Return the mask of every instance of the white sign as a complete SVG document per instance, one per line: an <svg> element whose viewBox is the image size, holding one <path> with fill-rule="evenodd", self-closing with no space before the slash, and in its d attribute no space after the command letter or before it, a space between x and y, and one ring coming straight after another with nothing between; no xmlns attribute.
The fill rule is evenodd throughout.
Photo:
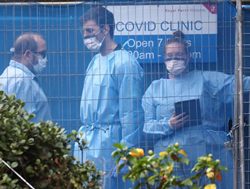
<svg viewBox="0 0 250 189"><path fill-rule="evenodd" d="M114 15L116 22L115 35L149 35L153 34L164 35L171 35L174 31L179 30L183 31L186 35L191 34L217 34L217 20L216 7L215 5L209 6L202 4L189 4L183 5L137 5L115 6L108 6L108 8Z"/></svg>
<svg viewBox="0 0 250 189"><path fill-rule="evenodd" d="M211 62L215 62L217 58L216 52L217 46L217 4L177 4L171 5L122 5L106 6L114 14L115 20L115 36L119 43L123 44L124 48L129 50L140 62L158 62L162 61L162 55L163 51L158 49L162 49L166 39L171 37L175 31L180 30L185 34L189 45L191 53L194 52L193 61L197 62L201 62L209 60Z"/></svg>

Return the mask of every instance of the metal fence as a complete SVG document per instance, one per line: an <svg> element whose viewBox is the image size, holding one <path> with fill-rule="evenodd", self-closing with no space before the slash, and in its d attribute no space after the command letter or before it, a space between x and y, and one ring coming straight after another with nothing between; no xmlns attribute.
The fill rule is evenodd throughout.
<svg viewBox="0 0 250 189"><path fill-rule="evenodd" d="M250 59L250 8L246 6L242 8L241 0L235 4L229 1L182 0L174 1L163 0L155 1L132 1L128 0L124 1L113 0L109 1L52 3L0 3L0 36L1 40L0 49L0 68L1 74L8 65L12 55L9 50L13 45L14 40L21 34L25 32L37 32L43 35L47 42L48 50L47 54L49 62L46 70L39 75L39 83L46 93L51 110L53 121L57 122L68 131L77 130L85 123L80 118L80 107L83 87L90 61L96 53L91 52L83 45L82 26L79 19L88 9L96 5L102 5L112 12L115 18L115 33L114 40L130 53L138 62L143 69L144 73L143 85L141 87L144 94L153 81L161 79L166 80L168 76L165 64L164 46L175 31L180 30L185 34L187 44L190 54L189 69L193 71L199 70L208 73L209 78L206 83L210 83L210 79L219 84L216 85L209 84L209 89L216 90L213 99L200 99L202 119L205 127L211 126L210 130L216 131L215 136L222 131L228 133L232 127L232 139L228 146L232 148L234 156L234 167L228 168L234 171L234 188L250 188L249 133L249 87L245 86L244 78L248 79ZM205 92L197 93L202 90L197 87L193 96L191 90L184 95L180 89L172 97L169 91L176 89L168 89L166 94L159 92L157 97L160 105L155 120L159 120L162 116L163 106L171 106L168 101L182 101L203 96ZM218 75L209 75L217 72L235 76L236 88L232 93L227 94L225 89L235 86L224 86L219 90L217 86L228 82L225 78L221 84ZM145 149L153 148L156 143L162 142L160 147L165 147L166 135L152 137L148 132L145 141L139 141ZM179 135L177 130L169 136L175 142ZM180 131L187 135L191 138L191 132L184 129ZM223 163L231 165L228 155ZM145 128L146 118L145 123L140 121L137 124ZM156 98L153 94L150 98L147 94L144 99ZM180 143L187 147L191 144L185 144L184 139ZM218 154L218 158L223 158L223 151ZM219 107L208 107L213 103ZM230 178L225 177L228 182L230 186ZM151 91L156 94L157 88ZM224 99L235 99L230 102ZM172 87L178 87L177 83ZM215 104L223 100L221 104ZM223 147L214 146L219 149ZM218 113L221 117L216 117ZM206 114L202 115L204 110ZM105 100L112 100L103 98Z"/></svg>
<svg viewBox="0 0 250 189"><path fill-rule="evenodd" d="M237 87L236 97L235 104L235 128L234 132L235 136L233 142L235 146L234 150L233 150L235 154L234 158L235 166L234 188L250 188L249 177L249 91L243 91L244 86L242 82L242 78L247 75L249 75L249 28L248 24L249 20L249 6L242 4L242 1L236 1L237 14L236 19L236 36L235 48L236 52L235 67L236 68L235 73L238 82Z"/></svg>

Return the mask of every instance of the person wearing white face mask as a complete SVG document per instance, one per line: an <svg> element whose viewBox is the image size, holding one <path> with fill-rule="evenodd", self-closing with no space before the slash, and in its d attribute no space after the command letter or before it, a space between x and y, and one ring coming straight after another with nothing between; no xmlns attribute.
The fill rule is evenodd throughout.
<svg viewBox="0 0 250 189"><path fill-rule="evenodd" d="M44 57L40 56L39 58L38 56L38 60L37 64L33 65L33 71L36 73L40 73L46 68L47 64L48 61L46 56Z"/></svg>
<svg viewBox="0 0 250 189"><path fill-rule="evenodd" d="M25 104L24 108L27 112L36 115L31 121L36 122L42 121L51 120L50 109L48 103L47 97L42 89L39 85L35 74L41 73L46 67L47 63L46 50L47 50L45 41L41 35L34 33L26 33L21 35L17 38L11 51L13 55L8 67L4 70L0 77L0 90L2 90L8 94L14 94L17 98L22 100Z"/></svg>
<svg viewBox="0 0 250 189"><path fill-rule="evenodd" d="M84 38L84 44L89 50L98 52L100 49L104 40L105 40L105 36L103 36L103 38L100 42L97 38L97 35L102 31L100 31L93 36L88 36Z"/></svg>
<svg viewBox="0 0 250 189"><path fill-rule="evenodd" d="M199 156L211 153L215 159L220 159L222 164L228 168L227 172L223 173L221 182L216 183L218 189L231 189L233 186L233 167L232 152L223 145L227 140L227 134L228 130L227 125L232 109L226 109L226 107L232 107L234 97L235 81L234 76L214 71L189 70L189 56L188 45L184 38L184 34L178 30L166 43L164 51L166 69L168 73L168 78L160 79L152 82L144 94L142 101L142 105L144 110L145 120L143 131L153 140L155 153L157 154L177 142L187 153L190 160L190 165L185 167L175 169L177 175L185 178L192 175L191 168L194 164ZM177 104L184 103L189 103L194 102L198 102L182 109L186 109L177 115ZM244 77L243 82L244 90L249 92L250 86L250 77ZM198 115L196 120L191 120L191 114Z"/></svg>
<svg viewBox="0 0 250 189"><path fill-rule="evenodd" d="M143 111L141 105L141 99L143 92L143 71L141 67L134 57L127 51L121 48L113 39L115 22L113 14L103 7L98 6L92 8L86 12L82 18L83 34L83 43L90 51L98 52L91 61L86 71L86 76L84 82L80 107L80 114L82 125L79 130L79 137L87 140L88 145L88 149L81 152L77 142L74 148L74 155L78 161L92 160L98 169L104 171L103 188L108 189L124 188L125 189L129 188L129 183L122 182L122 175L112 174L116 171L114 159L110 156L114 149L113 144L122 142L126 144L130 147L139 145L142 141Z"/></svg>
<svg viewBox="0 0 250 189"><path fill-rule="evenodd" d="M169 77L171 78L176 77L184 72L184 71L187 67L187 60L185 58L171 57L173 58L169 58L165 60L166 67L169 72Z"/></svg>

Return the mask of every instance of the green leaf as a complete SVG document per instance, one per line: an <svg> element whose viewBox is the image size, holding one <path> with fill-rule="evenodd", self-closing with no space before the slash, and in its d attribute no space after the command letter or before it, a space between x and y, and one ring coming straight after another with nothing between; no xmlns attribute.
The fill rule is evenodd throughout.
<svg viewBox="0 0 250 189"><path fill-rule="evenodd" d="M35 172L32 166L30 165L25 168L25 169L27 173L31 174L35 173Z"/></svg>
<svg viewBox="0 0 250 189"><path fill-rule="evenodd" d="M16 168L18 166L18 162L12 162L11 165L12 168Z"/></svg>
<svg viewBox="0 0 250 189"><path fill-rule="evenodd" d="M184 165L189 165L189 161L190 163L189 159L185 158L183 158L182 161L182 163L186 164Z"/></svg>
<svg viewBox="0 0 250 189"><path fill-rule="evenodd" d="M155 183L155 181L157 177L157 175L152 175L154 176L150 176L147 180L147 181L150 185L154 185Z"/></svg>
<svg viewBox="0 0 250 189"><path fill-rule="evenodd" d="M19 144L25 144L26 140L24 139L22 140L21 141L20 139Z"/></svg>
<svg viewBox="0 0 250 189"><path fill-rule="evenodd" d="M190 189L201 189L203 188L196 185L194 185L190 187L192 188Z"/></svg>
<svg viewBox="0 0 250 189"><path fill-rule="evenodd" d="M186 179L181 182L181 183L186 186L192 186L193 184L192 180L190 179Z"/></svg>
<svg viewBox="0 0 250 189"><path fill-rule="evenodd" d="M123 144L119 143L117 143L113 144L114 147L119 149L122 150L125 146Z"/></svg>

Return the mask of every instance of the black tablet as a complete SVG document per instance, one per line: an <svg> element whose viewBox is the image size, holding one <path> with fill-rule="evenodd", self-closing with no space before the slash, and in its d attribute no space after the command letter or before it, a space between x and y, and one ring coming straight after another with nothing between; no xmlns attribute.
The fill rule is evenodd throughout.
<svg viewBox="0 0 250 189"><path fill-rule="evenodd" d="M175 111L176 115L178 115L185 112L185 113L189 115L189 120L183 125L186 126L193 126L200 125L202 123L201 116L200 103L199 99L190 99L192 100L188 100L177 102L175 104Z"/></svg>

